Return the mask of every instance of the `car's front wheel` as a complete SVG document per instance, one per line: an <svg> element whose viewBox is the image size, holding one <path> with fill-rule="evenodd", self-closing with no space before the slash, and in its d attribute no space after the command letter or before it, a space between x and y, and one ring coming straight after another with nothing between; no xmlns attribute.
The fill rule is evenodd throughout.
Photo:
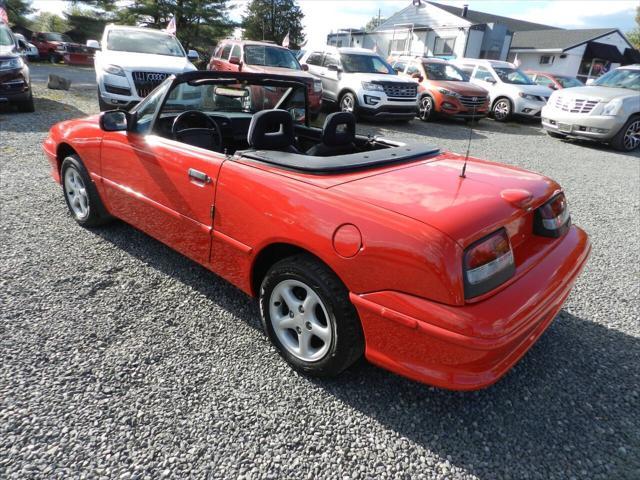
<svg viewBox="0 0 640 480"><path fill-rule="evenodd" d="M61 167L61 174L63 191L67 205L72 216L80 225L88 227L100 225L106 222L110 219L95 187L86 169L77 155L72 155L65 158Z"/></svg>
<svg viewBox="0 0 640 480"><path fill-rule="evenodd" d="M260 308L263 325L267 334L287 362L295 369L309 375L318 376L335 376L358 360L364 352L364 339L358 315L349 298L347 289L332 271L325 265L311 256L302 254L284 259L273 265L263 280L260 291Z"/></svg>
<svg viewBox="0 0 640 480"><path fill-rule="evenodd" d="M495 120L501 122L506 122L511 118L512 114L512 105L510 100L506 98L499 98L494 104L492 109L492 113Z"/></svg>
<svg viewBox="0 0 640 480"><path fill-rule="evenodd" d="M339 103L339 107L342 112L347 112L352 114L357 117L358 113L358 105L357 100L354 94L349 91L341 96Z"/></svg>
<svg viewBox="0 0 640 480"><path fill-rule="evenodd" d="M628 119L628 120L612 140L611 145L616 149L622 151L632 151L640 147L640 116L634 115Z"/></svg>
<svg viewBox="0 0 640 480"><path fill-rule="evenodd" d="M419 118L423 121L429 121L433 118L434 114L434 104L433 100L430 96L426 95L420 99L419 106Z"/></svg>

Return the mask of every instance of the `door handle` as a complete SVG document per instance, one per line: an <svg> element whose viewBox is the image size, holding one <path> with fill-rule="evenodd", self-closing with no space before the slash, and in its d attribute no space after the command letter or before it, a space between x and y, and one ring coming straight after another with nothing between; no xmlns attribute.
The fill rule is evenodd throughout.
<svg viewBox="0 0 640 480"><path fill-rule="evenodd" d="M200 171L191 168L188 170L188 174L190 178L199 182L202 183L206 184L211 182L211 178L206 174Z"/></svg>

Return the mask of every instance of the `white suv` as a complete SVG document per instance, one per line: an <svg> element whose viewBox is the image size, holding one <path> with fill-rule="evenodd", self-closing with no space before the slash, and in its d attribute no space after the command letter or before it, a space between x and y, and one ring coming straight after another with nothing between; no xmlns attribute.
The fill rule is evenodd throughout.
<svg viewBox="0 0 640 480"><path fill-rule="evenodd" d="M108 25L104 31L100 50L96 52L95 59L96 80L98 84L98 95L101 111L117 108L129 108L138 103L166 78L171 74L197 70L190 61L199 59L198 53L192 49L187 54L175 36L162 31L145 28L112 25Z"/></svg>
<svg viewBox="0 0 640 480"><path fill-rule="evenodd" d="M489 92L491 112L495 120L502 122L510 120L513 115L517 115L532 118L540 118L542 109L552 93L548 88L535 85L526 74L509 62L490 60L462 58L451 61L471 75L471 82L484 88Z"/></svg>
<svg viewBox="0 0 640 480"><path fill-rule="evenodd" d="M358 48L339 48L327 46L321 49L307 50L299 62L315 77L322 81L323 89L323 101L337 103L342 111L352 112L356 116L410 120L415 117L418 108L417 101L418 82L401 79L386 61L370 50Z"/></svg>

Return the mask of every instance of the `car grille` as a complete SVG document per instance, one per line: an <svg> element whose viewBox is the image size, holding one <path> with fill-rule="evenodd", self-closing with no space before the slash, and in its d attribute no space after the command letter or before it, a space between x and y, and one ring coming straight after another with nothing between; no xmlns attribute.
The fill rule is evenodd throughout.
<svg viewBox="0 0 640 480"><path fill-rule="evenodd" d="M563 111L574 113L590 113L593 109L598 103L598 100L574 99L566 99L560 96L556 98L555 107Z"/></svg>
<svg viewBox="0 0 640 480"><path fill-rule="evenodd" d="M115 94L126 96L130 96L131 92L129 88L127 88L119 87L104 83L105 88L105 92Z"/></svg>
<svg viewBox="0 0 640 480"><path fill-rule="evenodd" d="M458 99L463 106L471 108L483 106L486 101L487 96L462 96Z"/></svg>
<svg viewBox="0 0 640 480"><path fill-rule="evenodd" d="M169 76L169 73L157 72L149 72L133 71L132 75L134 83L138 96L142 97L144 98Z"/></svg>
<svg viewBox="0 0 640 480"><path fill-rule="evenodd" d="M415 98L417 94L417 83L385 82L374 82L381 84L387 97L404 98Z"/></svg>

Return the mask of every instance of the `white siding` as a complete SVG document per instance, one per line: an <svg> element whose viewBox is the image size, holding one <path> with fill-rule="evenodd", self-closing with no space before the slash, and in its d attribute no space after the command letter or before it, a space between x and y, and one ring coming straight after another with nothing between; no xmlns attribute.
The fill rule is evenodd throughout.
<svg viewBox="0 0 640 480"><path fill-rule="evenodd" d="M467 45L467 50L465 55L460 55L469 58L479 58L483 40L484 32L480 30L469 30L469 39Z"/></svg>

